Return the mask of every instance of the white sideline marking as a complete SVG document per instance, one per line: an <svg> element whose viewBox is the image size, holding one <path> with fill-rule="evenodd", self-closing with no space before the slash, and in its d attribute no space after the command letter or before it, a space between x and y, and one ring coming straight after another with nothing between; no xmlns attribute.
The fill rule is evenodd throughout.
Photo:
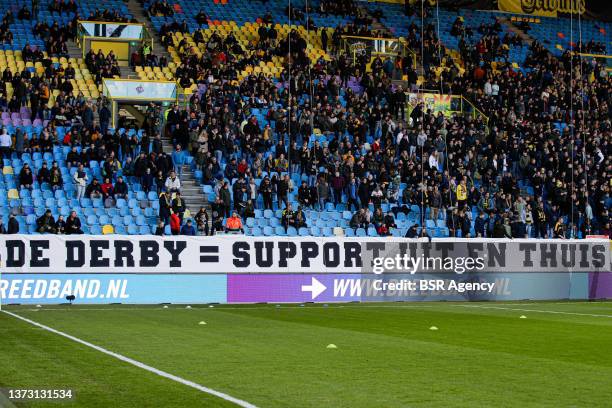
<svg viewBox="0 0 612 408"><path fill-rule="evenodd" d="M196 383L158 369L138 361L106 349L83 340L76 337L26 318L14 313L2 309L2 312L33 325L88 347L145 370L160 376L190 387L205 393L210 394L235 404L244 408L257 408L256 406L248 402L236 398L224 393L208 388Z"/></svg>
<svg viewBox="0 0 612 408"><path fill-rule="evenodd" d="M546 310L529 309L519 308L510 308L495 306L466 305L453 305L451 306L460 307L472 308L491 309L499 310L518 311L528 312L543 313L555 314L570 315L584 316L593 317L599 317L612 318L612 315L604 314L594 314L574 312L569 312Z"/></svg>
<svg viewBox="0 0 612 408"><path fill-rule="evenodd" d="M181 305L174 305L175 307L170 306L168 309L150 308L128 307L86 308L77 308L73 307L61 308L44 308L38 309L19 309L19 311L35 312L52 311L152 311L185 310ZM336 303L331 303L329 307L324 307L319 305L307 307L287 306L283 306L278 309L285 310L307 310L320 309L351 308L432 308L436 306L432 305L406 305L402 306L396 305L351 305ZM258 310L256 309L266 310L271 309L271 303L266 306L246 307L228 307L220 306L212 309L213 311L234 310ZM194 307L189 310L204 311L210 311L210 308L200 307Z"/></svg>

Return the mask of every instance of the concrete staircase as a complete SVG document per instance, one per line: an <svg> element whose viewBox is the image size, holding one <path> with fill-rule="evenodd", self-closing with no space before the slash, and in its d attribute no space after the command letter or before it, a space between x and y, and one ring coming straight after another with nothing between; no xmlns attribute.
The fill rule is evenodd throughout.
<svg viewBox="0 0 612 408"><path fill-rule="evenodd" d="M122 79L138 79L138 77L134 70L128 65L124 66L120 64L120 75Z"/></svg>
<svg viewBox="0 0 612 408"><path fill-rule="evenodd" d="M180 177L181 183L181 195L185 201L186 206L194 217L201 207L204 206L210 214L210 207L208 203L207 196L204 195L202 187L189 166L183 166L182 176ZM173 146L170 140L166 138L162 138L162 145L163 151L167 154L171 154L174 150Z"/></svg>
<svg viewBox="0 0 612 408"><path fill-rule="evenodd" d="M377 32L382 33L384 38L395 38L396 36L389 28L373 16L371 12L366 8L362 6L359 6L360 10L364 11L372 20L372 29ZM419 84L425 81L425 72L423 67L421 63L421 59L417 57L416 65L416 69L419 80ZM397 85L403 85L406 89L408 85L407 81L403 80L396 79L392 81ZM370 60L370 65L375 57L373 55ZM412 52L416 52L415 50L411 50Z"/></svg>
<svg viewBox="0 0 612 408"><path fill-rule="evenodd" d="M210 214L210 210L207 199L199 182L195 179L195 175L189 166L183 166L182 176L180 178L182 186L181 190L181 194L192 216L198 212L201 206L204 206ZM159 57L164 56L170 61L172 60L166 49L161 43L157 33L149 19L144 12L143 6L136 0L128 0L127 5L129 11L137 21L144 24L151 35L153 42L153 52ZM122 78L128 78L137 79L138 77L135 72L131 67L121 67ZM166 138L162 138L162 143L163 151L168 154L172 154L174 148L170 140Z"/></svg>
<svg viewBox="0 0 612 408"><path fill-rule="evenodd" d="M72 40L68 40L66 43L67 48L69 56L72 58L82 59L83 58L83 54L82 49L78 46L76 42Z"/></svg>
<svg viewBox="0 0 612 408"><path fill-rule="evenodd" d="M167 61L172 61L169 54L166 49L161 43L157 32L146 15L143 7L138 1L134 0L129 0L127 3L128 10L134 17L138 22L145 24L146 27L153 40L153 52L159 57L164 56L169 60Z"/></svg>

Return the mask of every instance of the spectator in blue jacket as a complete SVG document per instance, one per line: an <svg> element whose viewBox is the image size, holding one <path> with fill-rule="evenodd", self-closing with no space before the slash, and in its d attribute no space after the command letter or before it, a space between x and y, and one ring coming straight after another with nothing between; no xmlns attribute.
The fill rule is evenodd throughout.
<svg viewBox="0 0 612 408"><path fill-rule="evenodd" d="M179 177L179 179L182 175L182 169L184 164L186 164L187 158L186 152L182 150L182 146L178 143L175 150L172 154L172 159L174 166L174 168Z"/></svg>
<svg viewBox="0 0 612 408"><path fill-rule="evenodd" d="M181 229L181 235L195 236L196 234L196 232L191 220L190 218L186 223Z"/></svg>

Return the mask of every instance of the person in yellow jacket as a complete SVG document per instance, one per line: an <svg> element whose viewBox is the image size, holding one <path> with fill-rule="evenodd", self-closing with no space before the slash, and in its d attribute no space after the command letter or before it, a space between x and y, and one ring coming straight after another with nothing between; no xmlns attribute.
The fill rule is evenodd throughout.
<svg viewBox="0 0 612 408"><path fill-rule="evenodd" d="M460 181L460 182L456 189L456 193L458 208L463 208L467 203L467 196L468 192L465 178Z"/></svg>

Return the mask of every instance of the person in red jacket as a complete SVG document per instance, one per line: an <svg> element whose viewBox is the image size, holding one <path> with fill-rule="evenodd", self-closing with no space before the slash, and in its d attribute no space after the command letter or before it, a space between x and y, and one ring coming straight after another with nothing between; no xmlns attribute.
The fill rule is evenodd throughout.
<svg viewBox="0 0 612 408"><path fill-rule="evenodd" d="M103 195L103 199L105 200L109 197L113 197L114 193L114 189L113 185L110 180L110 178L106 177L108 178L105 178L104 182L101 186L102 193Z"/></svg>
<svg viewBox="0 0 612 408"><path fill-rule="evenodd" d="M170 216L170 227L172 235L178 235L180 234L181 226L181 222L179 217L176 213L172 213Z"/></svg>
<svg viewBox="0 0 612 408"><path fill-rule="evenodd" d="M228 218L226 222L226 232L244 232L241 219L236 211L234 211L231 217Z"/></svg>

